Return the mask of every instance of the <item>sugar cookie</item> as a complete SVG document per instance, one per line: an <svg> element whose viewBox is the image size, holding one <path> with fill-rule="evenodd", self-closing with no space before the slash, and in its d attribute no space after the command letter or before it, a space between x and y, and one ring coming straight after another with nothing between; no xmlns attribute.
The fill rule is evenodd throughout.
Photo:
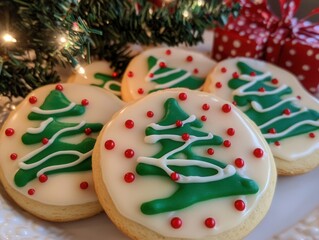
<svg viewBox="0 0 319 240"><path fill-rule="evenodd" d="M229 103L203 92L179 88L156 91L124 108L104 127L99 136L93 152L92 170L98 197L104 209L114 223L125 233L133 239L241 239L255 227L268 211L274 192L277 173L271 151L256 126Z"/></svg>
<svg viewBox="0 0 319 240"><path fill-rule="evenodd" d="M93 85L96 86L106 89L110 91L114 94L119 97L121 97L121 83L119 79L117 79L118 74L112 69L109 62L103 61L96 61L84 67L84 74L77 73L71 76L68 80L69 83L73 83Z"/></svg>
<svg viewBox="0 0 319 240"><path fill-rule="evenodd" d="M139 99L145 96L151 92L156 91L160 89L164 89L176 87L183 87L191 89L201 89L207 75L214 65L216 63L204 55L200 53L182 49L183 48L151 48L137 55L129 64L123 76L121 93L124 101L130 101Z"/></svg>
<svg viewBox="0 0 319 240"><path fill-rule="evenodd" d="M109 118L123 106L123 102L112 94L103 89L94 86L74 84L59 84L57 85L49 85L36 89L27 96L9 116L2 128L0 134L0 178L6 190L16 203L29 212L41 218L52 221L70 221L91 216L101 211L94 189L91 168L91 156L97 135Z"/></svg>
<svg viewBox="0 0 319 240"><path fill-rule="evenodd" d="M232 101L257 124L270 146L275 157L278 173L284 175L289 175L300 174L311 170L319 164L319 101L306 92L299 83L295 76L284 70L274 65L257 60L246 58L236 58L223 61L217 64L213 71L209 74L204 87L205 91L211 92L229 101Z"/></svg>

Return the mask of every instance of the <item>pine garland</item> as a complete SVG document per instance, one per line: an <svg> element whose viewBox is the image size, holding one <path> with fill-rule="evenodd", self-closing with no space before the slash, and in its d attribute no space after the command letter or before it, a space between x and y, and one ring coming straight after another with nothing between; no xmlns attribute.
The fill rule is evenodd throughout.
<svg viewBox="0 0 319 240"><path fill-rule="evenodd" d="M222 0L175 0L167 2L163 1L162 5L146 0L59 0L55 1L37 0L1 0L0 5L0 34L8 33L12 35L16 42L5 41L0 38L0 93L10 98L19 96L24 97L33 89L43 85L60 81L60 77L54 69L58 65L65 66L68 62L76 69L80 67L79 61L84 58L88 61L93 57L110 61L117 72L121 75L131 58L129 44L155 45L164 44L175 46L179 44L193 45L203 40L203 34L206 29L212 27L216 24L225 24L229 15L238 15L239 3L223 5Z"/></svg>

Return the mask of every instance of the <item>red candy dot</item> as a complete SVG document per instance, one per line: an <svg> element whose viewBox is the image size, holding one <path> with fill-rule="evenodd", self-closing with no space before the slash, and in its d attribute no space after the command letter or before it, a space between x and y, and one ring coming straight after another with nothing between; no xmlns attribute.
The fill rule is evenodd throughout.
<svg viewBox="0 0 319 240"><path fill-rule="evenodd" d="M12 160L16 160L18 156L16 153L12 153L10 156L11 161Z"/></svg>
<svg viewBox="0 0 319 240"><path fill-rule="evenodd" d="M236 158L234 162L236 167L241 168L243 167L245 163L243 159L241 158Z"/></svg>
<svg viewBox="0 0 319 240"><path fill-rule="evenodd" d="M239 78L239 74L236 72L235 71L232 75L232 77L236 79Z"/></svg>
<svg viewBox="0 0 319 240"><path fill-rule="evenodd" d="M229 136L233 136L235 133L235 129L233 128L229 128L227 129L227 133Z"/></svg>
<svg viewBox="0 0 319 240"><path fill-rule="evenodd" d="M192 62L193 61L193 57L191 56L187 56L186 61L188 62Z"/></svg>
<svg viewBox="0 0 319 240"><path fill-rule="evenodd" d="M224 146L227 147L227 148L231 146L231 142L229 140L225 140L223 143Z"/></svg>
<svg viewBox="0 0 319 240"><path fill-rule="evenodd" d="M37 101L37 97L33 96L32 95L29 99L29 101L31 104L35 104Z"/></svg>
<svg viewBox="0 0 319 240"><path fill-rule="evenodd" d="M254 156L258 158L259 158L263 157L264 151L260 148L256 148L253 152Z"/></svg>
<svg viewBox="0 0 319 240"><path fill-rule="evenodd" d="M150 111L148 111L146 115L148 116L146 117L152 118L154 116L154 112Z"/></svg>
<svg viewBox="0 0 319 240"><path fill-rule="evenodd" d="M275 134L276 133L276 129L275 128L271 128L267 131L270 133Z"/></svg>
<svg viewBox="0 0 319 240"><path fill-rule="evenodd" d="M44 145L48 143L49 141L49 139L47 138L43 138L42 140L42 144L44 144Z"/></svg>
<svg viewBox="0 0 319 240"><path fill-rule="evenodd" d="M254 76L252 77L256 76L256 72L252 72L251 71L250 76Z"/></svg>
<svg viewBox="0 0 319 240"><path fill-rule="evenodd" d="M311 138L315 138L315 134L313 133L309 133L309 137Z"/></svg>
<svg viewBox="0 0 319 240"><path fill-rule="evenodd" d="M183 101L185 101L187 98L187 94L185 93L180 93L179 95L179 99Z"/></svg>
<svg viewBox="0 0 319 240"><path fill-rule="evenodd" d="M280 142L278 141L276 141L274 142L275 146L280 146Z"/></svg>
<svg viewBox="0 0 319 240"><path fill-rule="evenodd" d="M214 219L215 218L210 218L212 217L205 219L205 222L204 223L207 228L214 228L216 223Z"/></svg>
<svg viewBox="0 0 319 240"><path fill-rule="evenodd" d="M130 120L126 120L125 124L126 128L131 129L134 127L134 121L129 119Z"/></svg>
<svg viewBox="0 0 319 240"><path fill-rule="evenodd" d="M209 148L208 147L207 152L209 155L213 155L214 153L214 149L213 148Z"/></svg>
<svg viewBox="0 0 319 240"><path fill-rule="evenodd" d="M222 73L226 73L227 71L228 70L224 67L222 67L221 70Z"/></svg>
<svg viewBox="0 0 319 240"><path fill-rule="evenodd" d="M235 208L239 211L241 211L245 210L245 202L242 200L236 200L234 203Z"/></svg>
<svg viewBox="0 0 319 240"><path fill-rule="evenodd" d="M185 141L189 140L190 136L188 133L184 133L183 135L182 133L182 139Z"/></svg>
<svg viewBox="0 0 319 240"><path fill-rule="evenodd" d="M92 129L90 128L86 128L84 131L86 135L90 135L92 133Z"/></svg>
<svg viewBox="0 0 319 240"><path fill-rule="evenodd" d="M205 111L209 110L210 109L210 105L206 103L202 105L202 109Z"/></svg>
<svg viewBox="0 0 319 240"><path fill-rule="evenodd" d="M127 74L127 76L131 78L132 77L134 76L134 73L131 71L130 70Z"/></svg>
<svg viewBox="0 0 319 240"><path fill-rule="evenodd" d="M113 78L117 78L118 77L118 73L117 72L113 72L112 75Z"/></svg>
<svg viewBox="0 0 319 240"><path fill-rule="evenodd" d="M13 128L7 128L5 131L5 135L8 136L12 136L15 132Z"/></svg>
<svg viewBox="0 0 319 240"><path fill-rule="evenodd" d="M182 127L183 126L183 122L181 120L177 120L175 124L177 127Z"/></svg>
<svg viewBox="0 0 319 240"><path fill-rule="evenodd" d="M134 155L134 150L132 149L129 149L125 150L124 154L126 158L132 158Z"/></svg>
<svg viewBox="0 0 319 240"><path fill-rule="evenodd" d="M32 188L28 190L28 194L30 195L34 195L35 193L35 189Z"/></svg>
<svg viewBox="0 0 319 240"><path fill-rule="evenodd" d="M151 78L155 77L154 76L154 73L150 73L149 76Z"/></svg>
<svg viewBox="0 0 319 240"><path fill-rule="evenodd" d="M222 107L222 111L225 113L229 113L231 110L231 106L228 104L224 104Z"/></svg>
<svg viewBox="0 0 319 240"><path fill-rule="evenodd" d="M279 82L279 80L275 78L270 81L274 84L278 84Z"/></svg>
<svg viewBox="0 0 319 240"><path fill-rule="evenodd" d="M199 71L196 67L193 71L194 74L198 74L199 72Z"/></svg>
<svg viewBox="0 0 319 240"><path fill-rule="evenodd" d="M287 108L288 109L284 109L283 114L288 115L290 115L291 111L291 110Z"/></svg>
<svg viewBox="0 0 319 240"><path fill-rule="evenodd" d="M141 95L144 94L144 89L142 88L138 88L137 92L139 92L137 93Z"/></svg>
<svg viewBox="0 0 319 240"><path fill-rule="evenodd" d="M263 87L262 87L257 90L260 92L265 92L265 88Z"/></svg>
<svg viewBox="0 0 319 240"><path fill-rule="evenodd" d="M234 101L231 103L235 106L237 106L237 102L235 101Z"/></svg>
<svg viewBox="0 0 319 240"><path fill-rule="evenodd" d="M86 99L83 99L81 102L81 103L83 106L87 106L89 103L90 102Z"/></svg>
<svg viewBox="0 0 319 240"><path fill-rule="evenodd" d="M181 227L182 225L182 221L179 217L175 217L171 219L171 226L175 229L177 229Z"/></svg>
<svg viewBox="0 0 319 240"><path fill-rule="evenodd" d="M61 84L57 84L55 88L56 90L61 91L63 90L63 86Z"/></svg>
<svg viewBox="0 0 319 240"><path fill-rule="evenodd" d="M128 183L132 183L135 179L135 177L134 173L130 172L129 172L125 174L124 177L124 181Z"/></svg>
<svg viewBox="0 0 319 240"><path fill-rule="evenodd" d="M172 172L170 176L173 181L178 181L180 177L178 173L174 172L173 173Z"/></svg>
<svg viewBox="0 0 319 240"><path fill-rule="evenodd" d="M160 62L159 65L160 68L166 68L166 63L164 62Z"/></svg>
<svg viewBox="0 0 319 240"><path fill-rule="evenodd" d="M112 150L115 146L115 142L112 140L108 140L104 142L106 143L104 145L107 150Z"/></svg>
<svg viewBox="0 0 319 240"><path fill-rule="evenodd" d="M166 55L171 55L171 50L167 49L169 50L166 50L166 53L165 51Z"/></svg>
<svg viewBox="0 0 319 240"><path fill-rule="evenodd" d="M80 183L80 188L84 190L88 188L89 186L88 182L85 181Z"/></svg>
<svg viewBox="0 0 319 240"><path fill-rule="evenodd" d="M43 183L47 181L48 179L47 175L43 174L41 174L38 179L39 179L40 182Z"/></svg>
<svg viewBox="0 0 319 240"><path fill-rule="evenodd" d="M201 115L201 120L204 121L208 120L207 119L207 118L204 114L202 117Z"/></svg>
<svg viewBox="0 0 319 240"><path fill-rule="evenodd" d="M296 95L297 99L301 100L302 98L302 97L298 95L297 97Z"/></svg>
<svg viewBox="0 0 319 240"><path fill-rule="evenodd" d="M216 82L215 86L217 87L215 88L221 88L222 87L222 83L220 82Z"/></svg>

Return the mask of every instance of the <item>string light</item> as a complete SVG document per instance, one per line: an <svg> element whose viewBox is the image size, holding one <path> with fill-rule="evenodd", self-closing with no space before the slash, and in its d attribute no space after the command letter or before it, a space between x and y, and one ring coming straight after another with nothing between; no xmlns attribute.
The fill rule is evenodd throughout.
<svg viewBox="0 0 319 240"><path fill-rule="evenodd" d="M184 10L182 14L184 18L189 18L190 16L190 15L189 11L185 10Z"/></svg>
<svg viewBox="0 0 319 240"><path fill-rule="evenodd" d="M60 40L61 44L62 42L63 44L67 42L67 39L63 36L61 36L59 40Z"/></svg>
<svg viewBox="0 0 319 240"><path fill-rule="evenodd" d="M8 43L14 43L18 41L13 37L13 36L8 33L7 33L3 35L3 40Z"/></svg>
<svg viewBox="0 0 319 240"><path fill-rule="evenodd" d="M201 7L202 6L204 6L204 2L205 4L204 0L198 0L197 3L197 5Z"/></svg>

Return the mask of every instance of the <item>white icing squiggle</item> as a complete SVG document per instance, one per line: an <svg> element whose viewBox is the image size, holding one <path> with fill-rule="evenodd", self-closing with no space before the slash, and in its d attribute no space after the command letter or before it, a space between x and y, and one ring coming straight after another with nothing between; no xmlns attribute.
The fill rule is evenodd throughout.
<svg viewBox="0 0 319 240"><path fill-rule="evenodd" d="M158 59L156 63L150 70L145 79L147 82L154 81L160 78L166 77L179 72L183 70L179 68L173 69L163 73L154 75L153 77L150 77L150 74L152 74L160 68L159 66L159 62L165 62L164 60ZM178 78L176 78L173 80L167 83L159 84L156 85L155 88L169 88L178 83L181 82L191 76L191 73L187 72L185 72L185 74Z"/></svg>
<svg viewBox="0 0 319 240"><path fill-rule="evenodd" d="M162 126L158 124L154 123L152 123L147 126L150 127L151 127L156 130L164 130L176 128L176 124L166 125L168 126ZM196 120L196 116L195 115L191 115L190 117L185 120L182 121L182 125L185 125L183 124L194 122Z"/></svg>
<svg viewBox="0 0 319 240"><path fill-rule="evenodd" d="M254 101L251 102L251 105L253 109L259 112L262 112L263 113L271 111L287 102L291 102L296 101L299 99L295 97L289 97L291 98L287 98L275 104L270 107L266 108L262 108L262 107L258 102Z"/></svg>
<svg viewBox="0 0 319 240"><path fill-rule="evenodd" d="M30 110L32 110L32 112L40 114L52 114L61 113L71 110L76 104L72 102L72 103L68 104L70 105L66 107L65 108L49 110L45 110L41 109L38 107L34 107Z"/></svg>
<svg viewBox="0 0 319 240"><path fill-rule="evenodd" d="M41 123L39 127L37 128L29 128L27 129L27 133L33 134L37 134L42 132L53 120L53 118L48 118L48 119L42 122Z"/></svg>
<svg viewBox="0 0 319 240"><path fill-rule="evenodd" d="M197 160L190 159L186 160L184 159L180 159L168 160L169 157L183 150L187 147L194 142L201 140L206 140L213 139L214 135L212 133L208 133L208 135L203 137L199 137L191 135L187 141L184 141L180 135L169 134L155 135L149 135L144 138L145 142L150 143L155 143L160 140L167 139L180 142L186 142L181 146L172 150L164 155L160 158L142 157L138 157L137 162L145 163L151 165L156 166L162 169L169 175L175 172L168 167L169 165L182 166L196 166L209 168L217 170L217 174L209 176L186 176L179 173L179 178L176 182L183 183L199 183L215 181L227 178L235 174L236 172L235 168L231 165L227 165L224 169L214 164ZM163 129L160 127L176 128L176 125L162 126L153 123L148 126L155 125L159 130ZM193 115L186 120L192 119Z"/></svg>
<svg viewBox="0 0 319 240"><path fill-rule="evenodd" d="M70 127L62 129L55 133L52 137L48 142L48 143L37 149L36 149L23 157L19 160L19 165L24 162L31 158L42 151L50 146L55 140L58 137L65 132L75 130L81 129L80 128L87 122L83 121L77 125L73 127Z"/></svg>
<svg viewBox="0 0 319 240"><path fill-rule="evenodd" d="M19 164L20 168L26 170L34 168L40 165L53 157L63 155L74 155L78 156L78 159L77 160L70 163L57 165L44 168L39 171L38 171L37 175L38 177L46 172L59 169L70 167L74 166L82 162L86 159L91 156L92 150L86 153L82 153L78 151L72 150L66 150L64 151L58 151L53 153L49 155L37 162L29 164L22 162Z"/></svg>

